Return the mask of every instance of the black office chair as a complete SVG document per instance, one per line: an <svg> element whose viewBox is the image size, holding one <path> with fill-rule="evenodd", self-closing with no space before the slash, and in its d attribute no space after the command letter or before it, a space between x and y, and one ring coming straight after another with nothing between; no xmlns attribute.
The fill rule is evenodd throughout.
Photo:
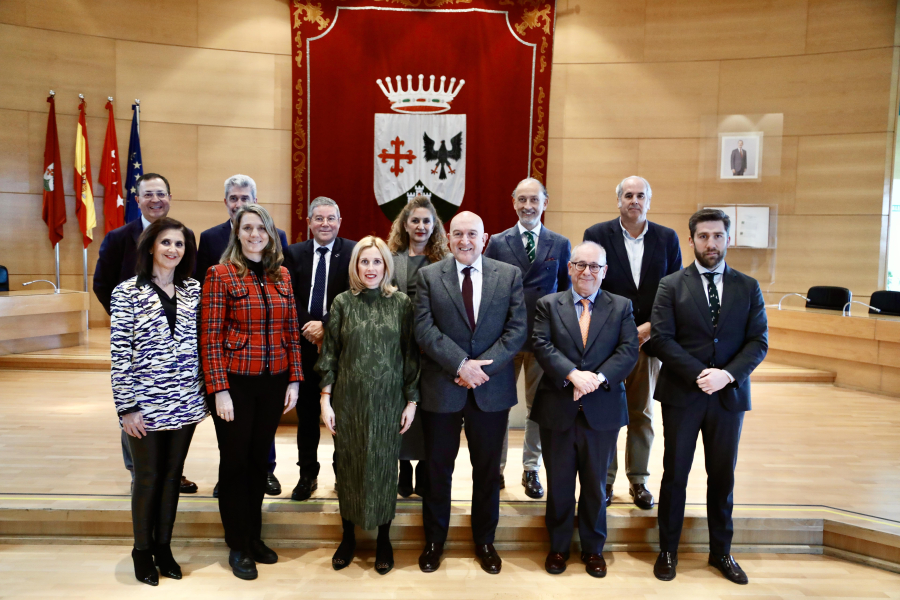
<svg viewBox="0 0 900 600"><path fill-rule="evenodd" d="M830 286L815 286L808 289L806 307L810 308L834 310L842 311L845 305L852 300L852 292L846 288Z"/></svg>
<svg viewBox="0 0 900 600"><path fill-rule="evenodd" d="M896 316L900 316L900 292L894 291L881 290L873 293L869 303L873 307L880 310L880 312L876 311L871 308L869 310L869 314L876 314Z"/></svg>
<svg viewBox="0 0 900 600"><path fill-rule="evenodd" d="M4 266L0 265L0 292L9 292L9 284L8 269Z"/></svg>

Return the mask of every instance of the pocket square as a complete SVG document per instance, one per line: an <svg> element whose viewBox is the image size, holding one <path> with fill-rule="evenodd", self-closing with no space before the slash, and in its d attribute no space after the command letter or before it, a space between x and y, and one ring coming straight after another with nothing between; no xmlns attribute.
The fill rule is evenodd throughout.
<svg viewBox="0 0 900 600"><path fill-rule="evenodd" d="M551 261L556 262L557 260L557 258L553 257L549 257L545 259L545 262L549 262Z"/></svg>

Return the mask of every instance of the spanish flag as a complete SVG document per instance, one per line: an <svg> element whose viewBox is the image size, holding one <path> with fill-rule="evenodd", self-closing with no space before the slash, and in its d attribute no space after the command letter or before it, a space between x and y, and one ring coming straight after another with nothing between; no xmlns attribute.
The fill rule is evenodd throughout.
<svg viewBox="0 0 900 600"><path fill-rule="evenodd" d="M80 113L76 135L74 172L75 170L74 186L76 197L76 212L83 237L84 249L93 241L93 230L97 224L92 187L92 179L86 127L85 104L83 99L79 106Z"/></svg>

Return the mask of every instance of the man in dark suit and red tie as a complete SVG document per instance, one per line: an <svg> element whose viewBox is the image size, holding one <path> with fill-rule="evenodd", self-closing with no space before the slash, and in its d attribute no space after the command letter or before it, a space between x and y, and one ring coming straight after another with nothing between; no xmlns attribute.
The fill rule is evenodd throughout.
<svg viewBox="0 0 900 600"><path fill-rule="evenodd" d="M690 241L696 261L686 268L662 279L652 313L651 352L662 360L662 368L654 397L661 402L664 431L663 474L658 511L660 552L654 567L654 575L663 582L676 578L677 555L684 517L687 484L698 436L702 433L707 477L707 512L710 546L709 563L733 583L746 584L749 579L731 555L734 473L744 413L751 409L750 375L766 356L768 346L766 313L760 287L756 280L727 266L725 260L729 240L730 218L718 209L702 209L689 219Z"/></svg>
<svg viewBox="0 0 900 600"><path fill-rule="evenodd" d="M733 176L743 176L747 167L747 153L743 148L743 140L738 140L738 146L731 154L731 167Z"/></svg>

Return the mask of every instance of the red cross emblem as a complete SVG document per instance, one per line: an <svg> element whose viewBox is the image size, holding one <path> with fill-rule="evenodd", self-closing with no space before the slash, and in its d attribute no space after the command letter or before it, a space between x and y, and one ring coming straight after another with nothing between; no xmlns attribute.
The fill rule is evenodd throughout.
<svg viewBox="0 0 900 600"><path fill-rule="evenodd" d="M408 150L405 154L400 152L400 148L406 143L397 137L389 143L395 148L394 153L388 153L387 149L383 149L378 156L382 163L387 163L389 159L394 161L394 165L389 169L397 178L405 169L399 164L405 159L410 165L417 157L413 154L412 150Z"/></svg>

